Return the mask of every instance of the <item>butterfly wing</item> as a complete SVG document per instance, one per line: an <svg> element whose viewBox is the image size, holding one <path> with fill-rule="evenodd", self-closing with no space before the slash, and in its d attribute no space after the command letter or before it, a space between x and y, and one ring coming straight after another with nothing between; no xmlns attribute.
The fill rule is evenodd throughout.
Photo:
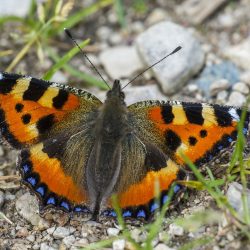
<svg viewBox="0 0 250 250"><path fill-rule="evenodd" d="M141 102L130 106L129 109L135 118L135 131L142 140L148 140L154 143L164 151L173 160L180 165L185 165L184 161L180 154L184 154L199 167L203 164L208 162L220 154L223 150L228 148L237 138L237 126L240 120L242 110L239 108L227 106L197 103L173 102L164 102L153 101L149 102ZM246 136L248 132L249 116L248 111L244 125L243 132Z"/></svg>
<svg viewBox="0 0 250 250"><path fill-rule="evenodd" d="M142 173L146 171L143 178L138 178L134 182L131 177L130 186L125 190L119 189L118 194L119 200L121 207L125 208L135 206L139 207L138 213L144 216L147 210L152 210L156 207L153 201L156 179L159 183L159 188L162 193L161 203L166 197L166 192L174 180L186 178L181 169L187 168L181 154L185 154L190 159L199 167L217 157L233 143L237 138L237 126L240 120L242 110L238 108L216 105L195 103L147 101L134 104L128 107L131 116L130 121L131 126L134 130L134 134L145 148L144 157L145 164L138 164L139 169L137 172ZM245 135L248 133L249 113L247 113L243 131ZM179 191L180 187L178 185L175 190ZM149 201L149 206L144 207ZM131 168L131 172L136 171ZM145 208L140 209L141 205Z"/></svg>
<svg viewBox="0 0 250 250"><path fill-rule="evenodd" d="M78 204L86 202L86 195L82 183L79 179L83 179L84 171L82 171L83 165L76 164L74 168L70 165L66 164L72 148L68 147L72 142L71 137L80 131L86 131L90 113L101 105L101 101L87 92L57 84L29 77L5 73L0 73L0 127L3 140L8 142L11 146L17 149L21 149L18 166L21 172L24 184L28 185L39 197L42 202L42 207L51 205L69 211L73 204ZM82 136L84 143L83 151L90 146L91 140L85 132ZM86 154L82 152L81 159L81 163L86 160ZM74 207L80 211L80 207L76 206Z"/></svg>

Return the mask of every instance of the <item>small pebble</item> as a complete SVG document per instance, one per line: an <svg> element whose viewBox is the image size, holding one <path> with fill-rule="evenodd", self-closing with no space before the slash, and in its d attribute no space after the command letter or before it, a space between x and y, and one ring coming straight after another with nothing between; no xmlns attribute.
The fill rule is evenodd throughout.
<svg viewBox="0 0 250 250"><path fill-rule="evenodd" d="M113 249L114 250L124 250L125 248L125 243L126 243L124 239L121 239L113 241L112 245Z"/></svg>
<svg viewBox="0 0 250 250"><path fill-rule="evenodd" d="M243 103L244 105L246 101L246 97L241 93L236 91L233 91L230 95L228 101L228 103L226 104L233 106L239 106L239 107L243 105Z"/></svg>
<svg viewBox="0 0 250 250"><path fill-rule="evenodd" d="M83 247L89 244L89 242L87 238L82 238L84 239L81 239L75 242L74 245L74 246L79 247Z"/></svg>
<svg viewBox="0 0 250 250"><path fill-rule="evenodd" d="M249 89L247 85L246 84L242 82L237 82L239 83L234 84L233 89L234 90L246 95L249 93Z"/></svg>
<svg viewBox="0 0 250 250"><path fill-rule="evenodd" d="M166 245L162 243L158 244L155 248L154 246L154 250L175 250L175 248L170 248Z"/></svg>
<svg viewBox="0 0 250 250"><path fill-rule="evenodd" d="M116 228L108 228L107 230L107 234L110 236L117 236L118 235L120 230Z"/></svg>
<svg viewBox="0 0 250 250"><path fill-rule="evenodd" d="M101 27L97 29L96 34L101 41L104 41L108 40L112 33L112 32L111 28L110 28L106 26L101 26Z"/></svg>
<svg viewBox="0 0 250 250"><path fill-rule="evenodd" d="M250 86L250 70L248 71L247 71L241 74L243 75L240 76L240 80L245 83L249 86Z"/></svg>
<svg viewBox="0 0 250 250"><path fill-rule="evenodd" d="M221 91L217 94L216 100L218 101L215 101L221 104L225 104L227 100L228 94L229 93L225 90Z"/></svg>
<svg viewBox="0 0 250 250"><path fill-rule="evenodd" d="M184 233L184 229L182 227L177 225L173 223L174 224L170 224L169 227L169 234L173 236L182 236Z"/></svg>
<svg viewBox="0 0 250 250"><path fill-rule="evenodd" d="M145 22L147 26L151 26L157 23L165 20L170 19L168 14L165 10L160 8L157 8L153 10L147 18Z"/></svg>
<svg viewBox="0 0 250 250"><path fill-rule="evenodd" d="M189 92L196 92L198 90L198 86L195 84L189 84L187 87Z"/></svg>
<svg viewBox="0 0 250 250"><path fill-rule="evenodd" d="M72 235L68 235L70 236L66 236L63 240L63 242L68 248L74 244L76 240L74 236Z"/></svg>
<svg viewBox="0 0 250 250"><path fill-rule="evenodd" d="M140 242L140 238L141 232L139 229L136 228L131 231L131 236L136 242Z"/></svg>
<svg viewBox="0 0 250 250"><path fill-rule="evenodd" d="M40 250L56 250L56 249L50 246L45 243L41 243Z"/></svg>
<svg viewBox="0 0 250 250"><path fill-rule="evenodd" d="M210 92L211 96L213 96L217 95L220 91L225 90L227 90L230 86L229 81L225 79L221 79L221 80L216 81L211 84L210 87Z"/></svg>
<svg viewBox="0 0 250 250"><path fill-rule="evenodd" d="M31 234L30 236L29 234L26 238L28 241L33 242L35 241L35 236Z"/></svg>
<svg viewBox="0 0 250 250"><path fill-rule="evenodd" d="M57 227L53 233L53 236L57 239L63 239L64 237L69 236L70 232L68 228L62 227Z"/></svg>
<svg viewBox="0 0 250 250"><path fill-rule="evenodd" d="M53 234L55 230L55 227L50 227L52 228L49 228L46 230L48 234Z"/></svg>

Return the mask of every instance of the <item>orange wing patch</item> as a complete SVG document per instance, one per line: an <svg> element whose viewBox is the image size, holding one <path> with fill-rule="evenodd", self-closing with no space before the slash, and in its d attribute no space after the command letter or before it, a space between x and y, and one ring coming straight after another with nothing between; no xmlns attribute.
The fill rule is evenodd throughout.
<svg viewBox="0 0 250 250"><path fill-rule="evenodd" d="M151 170L141 182L136 184L129 187L129 189L122 193L118 194L118 198L120 207L123 208L142 205L146 204L156 196L156 191L162 192L168 190L170 186L177 178L179 170L178 166L172 161L168 160L166 167L156 172ZM154 187L157 187L157 182L159 185L159 190L155 190Z"/></svg>
<svg viewBox="0 0 250 250"><path fill-rule="evenodd" d="M34 190L39 197L42 201L42 205L46 207L50 205L67 211L71 211L77 206L79 207L87 201L87 197L85 191L82 187L77 186L74 182L71 176L66 175L63 170L60 160L56 158L50 158L47 154L43 152L43 143L40 143L32 146L30 150L23 150L21 154L21 160L19 164L22 174L24 184L28 185L32 190Z"/></svg>
<svg viewBox="0 0 250 250"><path fill-rule="evenodd" d="M237 125L240 119L241 111L242 110L231 107L194 103L176 103L171 105L167 103L165 105L152 107L147 110L147 117L153 123L159 134L165 141L166 149L168 152L177 163L183 165L184 161L181 156L181 154L185 154L190 160L199 165L210 160L224 148L230 147L231 143L237 139ZM245 123L244 133L246 134L249 121L249 114Z"/></svg>

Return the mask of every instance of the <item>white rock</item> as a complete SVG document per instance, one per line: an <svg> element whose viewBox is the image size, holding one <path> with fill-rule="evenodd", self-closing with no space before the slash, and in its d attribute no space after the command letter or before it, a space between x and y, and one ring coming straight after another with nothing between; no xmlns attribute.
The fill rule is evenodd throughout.
<svg viewBox="0 0 250 250"><path fill-rule="evenodd" d="M53 234L56 228L54 227L56 226L49 228L46 230L48 234Z"/></svg>
<svg viewBox="0 0 250 250"><path fill-rule="evenodd" d="M131 231L131 235L132 239L134 239L136 242L140 242L140 237L141 239L140 234L141 236L141 231L137 228L136 228Z"/></svg>
<svg viewBox="0 0 250 250"><path fill-rule="evenodd" d="M246 95L249 93L249 88L246 84L242 82L239 82L233 85L233 90L234 90Z"/></svg>
<svg viewBox="0 0 250 250"><path fill-rule="evenodd" d="M125 95L125 101L127 105L130 105L137 102L148 100L165 100L167 99L160 91L158 86L156 85L149 85L145 86L129 86L124 89ZM104 101L106 97L106 92L99 92L95 94L100 100Z"/></svg>
<svg viewBox="0 0 250 250"><path fill-rule="evenodd" d="M117 228L108 228L107 230L107 234L110 236L117 236L118 235L120 230Z"/></svg>
<svg viewBox="0 0 250 250"><path fill-rule="evenodd" d="M145 23L146 23L147 26L150 26L162 21L167 20L165 19L170 19L170 17L166 11L164 9L160 8L156 8L155 10L154 8L147 18Z"/></svg>
<svg viewBox="0 0 250 250"><path fill-rule="evenodd" d="M136 41L136 45L142 57L147 64L147 66L151 65L163 58L163 56L168 54L174 50L177 46L182 46L182 49L173 55L152 68L152 71L154 75L160 83L164 92L167 94L173 94L179 89L194 75L200 70L204 63L205 57L198 40L186 29L174 23L165 21L157 24L151 27L140 35L138 37Z"/></svg>
<svg viewBox="0 0 250 250"><path fill-rule="evenodd" d="M57 71L52 77L50 81L63 84L67 84L68 82L68 80L64 73L60 71Z"/></svg>
<svg viewBox="0 0 250 250"><path fill-rule="evenodd" d="M56 249L50 246L45 243L41 243L40 248L40 250L56 250Z"/></svg>
<svg viewBox="0 0 250 250"><path fill-rule="evenodd" d="M233 91L230 95L228 101L228 103L227 104L231 106L243 106L241 105L245 104L246 100L246 98L242 93L235 91Z"/></svg>
<svg viewBox="0 0 250 250"><path fill-rule="evenodd" d="M74 244L76 240L76 238L72 235L68 236L66 236L63 240L63 242L68 248Z"/></svg>
<svg viewBox="0 0 250 250"><path fill-rule="evenodd" d="M250 38L246 38L242 43L226 48L224 52L223 53L224 56L232 61L236 64L244 69L249 70L250 70Z"/></svg>
<svg viewBox="0 0 250 250"><path fill-rule="evenodd" d="M155 250L175 250L175 248L170 248L164 244L162 243L158 244L154 249Z"/></svg>
<svg viewBox="0 0 250 250"><path fill-rule="evenodd" d="M53 233L53 236L57 239L61 239L66 237L69 236L70 232L68 228L62 227L57 227Z"/></svg>
<svg viewBox="0 0 250 250"><path fill-rule="evenodd" d="M228 199L228 201L231 205L239 214L242 218L244 216L244 212L242 200L242 195L243 189L242 185L236 182L234 182L230 184L226 195ZM250 208L250 191L248 188L246 193L248 205L248 211Z"/></svg>
<svg viewBox="0 0 250 250"><path fill-rule="evenodd" d="M143 69L143 66L137 52L136 48L133 46L118 46L116 47L107 49L102 52L101 53L99 58L104 67L106 71L112 79L119 79L125 77L127 78L132 76L138 72Z"/></svg>
<svg viewBox="0 0 250 250"><path fill-rule="evenodd" d="M15 16L24 17L28 14L31 4L31 0L24 0L20 1L12 0L1 0L0 9L0 16L11 16L9 15Z"/></svg>
<svg viewBox="0 0 250 250"><path fill-rule="evenodd" d="M216 99L218 103L225 104L227 100L228 94L229 93L225 90L221 91L217 94L217 95Z"/></svg>
<svg viewBox="0 0 250 250"><path fill-rule="evenodd" d="M169 227L169 234L175 236L182 236L184 233L184 229L180 226L173 223L174 224L170 224Z"/></svg>
<svg viewBox="0 0 250 250"><path fill-rule="evenodd" d="M25 194L18 198L16 202L16 209L19 214L24 218L29 221L32 225L46 228L47 226L48 228L48 223L42 218L39 215L38 202L35 196L28 193L25 193Z"/></svg>
<svg viewBox="0 0 250 250"><path fill-rule="evenodd" d="M113 45L118 45L122 43L123 37L122 38L121 34L117 33L113 33L109 38L109 42Z"/></svg>
<svg viewBox="0 0 250 250"><path fill-rule="evenodd" d="M27 240L31 242L34 242L35 240L35 236L34 235L30 235L26 237Z"/></svg>
<svg viewBox="0 0 250 250"><path fill-rule="evenodd" d="M213 82L210 86L210 92L211 96L214 96L220 92L220 91L228 89L230 86L229 81L226 79L220 79L220 80Z"/></svg>
<svg viewBox="0 0 250 250"><path fill-rule="evenodd" d="M198 91L198 87L197 84L190 84L186 87L188 87L188 91L190 92L194 92Z"/></svg>
<svg viewBox="0 0 250 250"><path fill-rule="evenodd" d="M76 242L75 242L74 246L79 247L83 247L89 244L89 242L87 238L83 238L81 239Z"/></svg>
<svg viewBox="0 0 250 250"><path fill-rule="evenodd" d="M112 245L113 249L114 250L124 250L125 248L125 243L126 243L124 239L121 239L113 241Z"/></svg>
<svg viewBox="0 0 250 250"><path fill-rule="evenodd" d="M250 70L245 72L241 75L240 80L245 83L249 86L250 86Z"/></svg>
<svg viewBox="0 0 250 250"><path fill-rule="evenodd" d="M110 28L106 26L101 26L96 32L96 33L98 37L101 41L105 41L105 40L109 39L109 38L112 33L112 32L111 28Z"/></svg>

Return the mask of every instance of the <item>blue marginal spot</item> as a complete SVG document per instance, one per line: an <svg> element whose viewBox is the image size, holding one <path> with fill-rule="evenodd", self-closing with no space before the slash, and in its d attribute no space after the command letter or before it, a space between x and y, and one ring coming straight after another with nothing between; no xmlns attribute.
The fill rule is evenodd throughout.
<svg viewBox="0 0 250 250"><path fill-rule="evenodd" d="M78 212L89 213L90 211L87 207L83 206L78 206L74 207L73 211Z"/></svg>
<svg viewBox="0 0 250 250"><path fill-rule="evenodd" d="M142 209L138 211L136 216L139 218L140 217L141 217L145 218L146 216L146 214L144 210Z"/></svg>
<svg viewBox="0 0 250 250"><path fill-rule="evenodd" d="M22 168L24 172L25 173L26 173L30 172L31 168L30 165L26 164L25 164L21 166L23 167Z"/></svg>
<svg viewBox="0 0 250 250"><path fill-rule="evenodd" d="M213 158L213 157L210 153L208 156L209 161L210 160L214 159Z"/></svg>
<svg viewBox="0 0 250 250"><path fill-rule="evenodd" d="M247 128L243 128L243 133L245 136L248 132L248 129Z"/></svg>
<svg viewBox="0 0 250 250"><path fill-rule="evenodd" d="M48 206L50 204L51 204L55 205L56 203L55 198L54 197L50 197L47 201Z"/></svg>
<svg viewBox="0 0 250 250"><path fill-rule="evenodd" d="M150 207L150 212L152 213L160 207L158 203L156 202L152 203L152 205Z"/></svg>
<svg viewBox="0 0 250 250"><path fill-rule="evenodd" d="M220 145L216 148L219 150L223 149L223 147L224 146Z"/></svg>
<svg viewBox="0 0 250 250"><path fill-rule="evenodd" d="M115 211L114 210L110 210L109 215L109 216L114 217L118 216L117 215Z"/></svg>
<svg viewBox="0 0 250 250"><path fill-rule="evenodd" d="M168 195L164 195L162 199L162 204L165 204L168 200Z"/></svg>
<svg viewBox="0 0 250 250"><path fill-rule="evenodd" d="M228 141L230 144L233 140L231 137L228 137Z"/></svg>
<svg viewBox="0 0 250 250"><path fill-rule="evenodd" d="M28 183L29 183L33 186L35 186L37 183L37 179L36 181L35 177L31 177L33 176L29 177L26 179Z"/></svg>
<svg viewBox="0 0 250 250"><path fill-rule="evenodd" d="M45 188L41 186L37 188L36 191L42 196L46 195L45 194Z"/></svg>
<svg viewBox="0 0 250 250"><path fill-rule="evenodd" d="M132 212L130 210L127 210L123 211L123 212L122 216L125 217L131 217L132 216Z"/></svg>
<svg viewBox="0 0 250 250"><path fill-rule="evenodd" d="M174 193L176 193L182 188L178 185L175 185L174 188Z"/></svg>
<svg viewBox="0 0 250 250"><path fill-rule="evenodd" d="M109 216L110 211L108 210L106 210L102 212L102 215L105 216Z"/></svg>
<svg viewBox="0 0 250 250"><path fill-rule="evenodd" d="M70 209L70 204L68 202L64 201L62 201L60 205L62 207L69 211Z"/></svg>

